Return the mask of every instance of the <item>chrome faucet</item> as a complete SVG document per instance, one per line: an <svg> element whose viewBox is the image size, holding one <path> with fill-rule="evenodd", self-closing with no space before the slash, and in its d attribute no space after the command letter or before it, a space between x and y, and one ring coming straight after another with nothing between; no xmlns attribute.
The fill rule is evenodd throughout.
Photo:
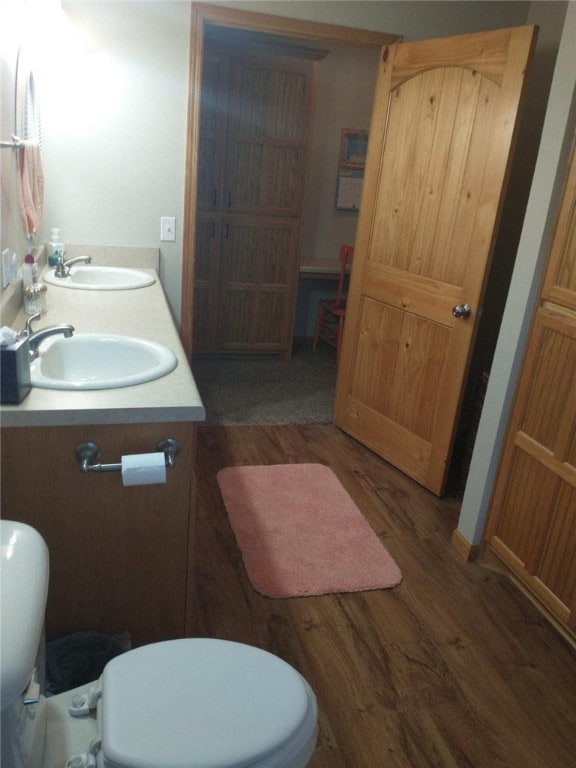
<svg viewBox="0 0 576 768"><path fill-rule="evenodd" d="M59 254L57 261L54 276L60 278L64 278L69 275L70 267L74 264L80 262L91 263L92 259L90 256L79 256L64 260L63 256Z"/></svg>
<svg viewBox="0 0 576 768"><path fill-rule="evenodd" d="M26 325L26 332L28 335L28 339L30 351L30 361L34 360L38 354L38 347L41 342L49 336L61 333L68 338L72 336L75 329L72 325L67 324L63 324L51 326L32 332L31 322L40 317L40 312L27 320Z"/></svg>

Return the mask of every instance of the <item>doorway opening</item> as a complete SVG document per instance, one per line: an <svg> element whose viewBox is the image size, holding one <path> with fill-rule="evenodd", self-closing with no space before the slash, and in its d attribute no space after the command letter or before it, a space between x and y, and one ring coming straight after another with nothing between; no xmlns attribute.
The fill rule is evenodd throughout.
<svg viewBox="0 0 576 768"><path fill-rule="evenodd" d="M201 81L205 50L216 40L256 43L263 47L288 46L292 49L300 48L305 56L312 51L334 49L341 47L355 47L357 51L370 51L375 58L382 46L398 41L399 36L365 30L340 27L204 5L192 6L189 119L188 124L188 152L186 182L184 239L182 281L181 339L190 359L194 348L194 289L197 252L196 234L198 223L197 201L199 186L199 157L201 114ZM309 248L315 234L309 230L302 235L302 243L307 242ZM317 199L310 192L306 201ZM333 248L335 257L340 243ZM315 218L310 214L309 222Z"/></svg>

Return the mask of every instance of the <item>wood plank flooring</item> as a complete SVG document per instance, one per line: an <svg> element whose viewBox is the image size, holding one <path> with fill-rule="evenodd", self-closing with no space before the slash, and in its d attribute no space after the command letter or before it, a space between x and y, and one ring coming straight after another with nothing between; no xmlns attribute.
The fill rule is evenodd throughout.
<svg viewBox="0 0 576 768"><path fill-rule="evenodd" d="M245 642L274 652L300 670L318 694L321 736L309 768L569 768L576 765L576 653L506 576L479 563L465 563L448 542L458 519L459 503L456 499L437 499L331 425L309 426L200 427L197 464L198 496L196 543L197 591L199 634ZM390 590L289 599L270 599L256 593L249 583L214 477L223 466L315 462L330 465L403 571L403 583Z"/></svg>

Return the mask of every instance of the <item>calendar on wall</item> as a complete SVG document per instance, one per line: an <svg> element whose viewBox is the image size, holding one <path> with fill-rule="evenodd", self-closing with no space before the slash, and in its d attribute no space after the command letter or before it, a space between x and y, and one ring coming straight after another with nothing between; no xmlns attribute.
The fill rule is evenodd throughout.
<svg viewBox="0 0 576 768"><path fill-rule="evenodd" d="M360 205L363 177L363 171L351 171L343 170L338 173L336 204L336 208L340 210L358 210Z"/></svg>
<svg viewBox="0 0 576 768"><path fill-rule="evenodd" d="M361 129L343 129L340 150L336 195L336 210L358 211L359 210L364 172L364 167L368 142L368 131Z"/></svg>

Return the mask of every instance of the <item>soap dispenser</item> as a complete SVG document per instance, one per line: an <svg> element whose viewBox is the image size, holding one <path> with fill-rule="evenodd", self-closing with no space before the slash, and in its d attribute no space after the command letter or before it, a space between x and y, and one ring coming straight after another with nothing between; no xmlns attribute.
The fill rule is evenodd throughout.
<svg viewBox="0 0 576 768"><path fill-rule="evenodd" d="M48 266L55 267L59 256L64 257L64 245L61 241L61 230L58 228L52 228L47 252Z"/></svg>

